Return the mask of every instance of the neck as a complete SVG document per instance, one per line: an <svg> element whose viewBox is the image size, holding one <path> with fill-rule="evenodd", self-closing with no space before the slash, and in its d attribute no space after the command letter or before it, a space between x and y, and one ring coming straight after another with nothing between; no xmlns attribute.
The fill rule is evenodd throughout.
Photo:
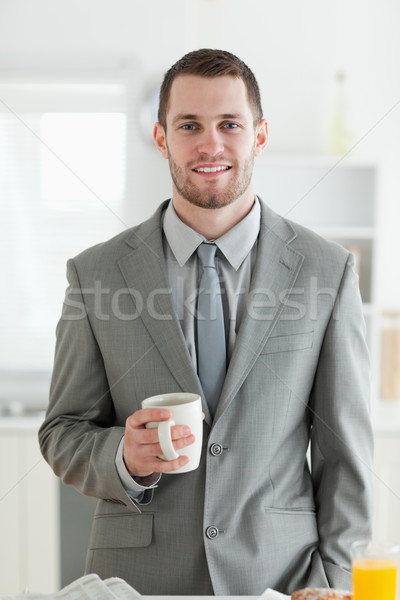
<svg viewBox="0 0 400 600"><path fill-rule="evenodd" d="M179 196L174 195L172 200L175 211L181 220L188 226L205 237L208 240L214 240L219 238L246 217L254 205L254 194L252 193L245 198L242 197L228 205L220 208L212 209L195 206Z"/></svg>

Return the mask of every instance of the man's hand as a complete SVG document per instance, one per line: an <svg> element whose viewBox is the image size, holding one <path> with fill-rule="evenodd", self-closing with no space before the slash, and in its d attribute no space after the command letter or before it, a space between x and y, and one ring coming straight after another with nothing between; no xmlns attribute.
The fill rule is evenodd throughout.
<svg viewBox="0 0 400 600"><path fill-rule="evenodd" d="M123 459L131 477L145 477L154 473L162 473L174 471L188 463L188 457L183 456L171 461L165 461L157 457L162 454L157 428L146 428L145 424L149 422L156 422L165 421L173 417L168 409L146 408L137 411L130 416L126 422L123 452ZM175 449L179 450L193 443L195 439L187 425L176 425L171 428L171 435Z"/></svg>

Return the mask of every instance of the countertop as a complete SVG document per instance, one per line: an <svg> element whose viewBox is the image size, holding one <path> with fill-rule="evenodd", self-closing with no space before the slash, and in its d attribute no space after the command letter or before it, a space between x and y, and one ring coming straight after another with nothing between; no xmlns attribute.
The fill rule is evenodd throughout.
<svg viewBox="0 0 400 600"><path fill-rule="evenodd" d="M0 431L7 432L34 432L38 431L44 419L44 412L39 412L33 414L17 416L0 416Z"/></svg>

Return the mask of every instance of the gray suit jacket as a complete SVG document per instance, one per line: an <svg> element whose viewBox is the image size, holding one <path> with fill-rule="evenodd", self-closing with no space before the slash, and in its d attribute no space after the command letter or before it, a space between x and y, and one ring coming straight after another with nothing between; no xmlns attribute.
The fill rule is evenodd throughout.
<svg viewBox="0 0 400 600"><path fill-rule="evenodd" d="M193 367L168 293L162 243L161 216L165 203L150 220L80 254L68 264L69 287L57 333L57 345L49 408L39 435L43 455L63 481L85 494L100 498L94 519L86 569L103 577L120 576L143 594L179 594L258 595L268 586L287 593L306 585L350 588L349 553L351 541L370 536L371 508L372 438L369 410L369 370L360 297L351 255L346 250L278 216L263 204L257 259L252 278L247 314L242 321L215 418L212 423L204 400L204 445L200 467L192 473L163 476L154 492L147 492L141 505L128 499L116 471L115 457L127 417L139 408L144 397L176 391L203 392ZM305 457L311 439L311 471Z"/></svg>

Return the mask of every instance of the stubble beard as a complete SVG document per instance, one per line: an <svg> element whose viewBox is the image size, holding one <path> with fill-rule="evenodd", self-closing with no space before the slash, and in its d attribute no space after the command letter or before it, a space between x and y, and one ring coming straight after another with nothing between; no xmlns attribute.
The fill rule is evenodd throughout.
<svg viewBox="0 0 400 600"><path fill-rule="evenodd" d="M217 192L212 190L212 181L210 181L210 188L207 192L198 188L185 174L184 169L176 163L170 151L169 150L168 155L169 166L172 180L176 189L181 196L191 204L201 208L214 209L222 208L231 204L243 195L247 190L251 183L254 164L254 151L250 153L237 176L228 183L225 188ZM238 163L230 161L232 169L237 169ZM218 161L214 160L203 160L208 163ZM186 168L191 169L190 164Z"/></svg>

